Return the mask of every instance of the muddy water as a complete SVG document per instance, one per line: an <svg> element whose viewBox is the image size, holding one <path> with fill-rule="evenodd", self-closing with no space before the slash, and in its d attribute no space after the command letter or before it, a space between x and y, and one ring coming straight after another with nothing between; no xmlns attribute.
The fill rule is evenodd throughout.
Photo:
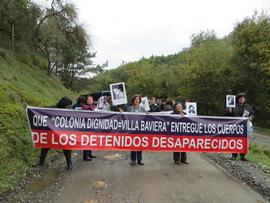
<svg viewBox="0 0 270 203"><path fill-rule="evenodd" d="M33 169L32 175L29 175L27 182L30 181L24 187L13 192L3 199L3 202L8 202L12 203L25 202L40 202L41 199L45 198L54 191L58 191L61 186L62 180L68 174L66 170L66 162L64 157L62 153L50 160L46 160L44 166L39 166ZM76 163L77 161L78 154L75 150L73 153L73 162ZM0 202L2 203L1 199Z"/></svg>
<svg viewBox="0 0 270 203"><path fill-rule="evenodd" d="M40 177L35 180L26 188L25 192L30 193L36 193L41 191L45 189L55 182L57 178L60 174L60 169L50 168L44 175Z"/></svg>

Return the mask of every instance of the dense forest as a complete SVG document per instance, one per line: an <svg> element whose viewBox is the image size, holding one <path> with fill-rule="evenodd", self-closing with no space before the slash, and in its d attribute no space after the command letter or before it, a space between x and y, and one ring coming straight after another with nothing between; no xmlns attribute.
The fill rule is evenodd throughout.
<svg viewBox="0 0 270 203"><path fill-rule="evenodd" d="M214 31L208 31L195 34L191 37L191 46L184 49L176 54L165 56L153 56L147 59L143 57L140 61L124 64L116 69L106 71L87 81L89 91L96 91L108 89L110 83L119 82L125 82L127 87L127 92L130 97L133 94L138 93L144 96L154 96L160 98L164 98L171 97L181 101L188 99L198 102L199 109L199 114L206 115L224 115L225 99L225 94L236 94L240 92L245 92L249 103L253 106L256 113L256 123L266 127L270 126L270 21L270 17L264 13L260 14L255 13L252 17L247 17L243 21L236 24L234 30L228 35L219 40Z"/></svg>

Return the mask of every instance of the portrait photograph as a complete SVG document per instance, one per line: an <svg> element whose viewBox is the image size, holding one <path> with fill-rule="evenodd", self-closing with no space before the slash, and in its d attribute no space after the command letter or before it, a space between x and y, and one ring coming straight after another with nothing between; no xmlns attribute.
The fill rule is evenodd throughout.
<svg viewBox="0 0 270 203"><path fill-rule="evenodd" d="M234 95L226 95L226 107L228 107L235 108L236 104L236 96Z"/></svg>
<svg viewBox="0 0 270 203"><path fill-rule="evenodd" d="M186 102L186 112L187 116L197 116L197 102Z"/></svg>
<svg viewBox="0 0 270 203"><path fill-rule="evenodd" d="M149 102L147 97L142 97L141 100L141 107L142 105L145 110L146 111L150 111L150 109Z"/></svg>
<svg viewBox="0 0 270 203"><path fill-rule="evenodd" d="M127 99L125 87L125 85L122 81L122 83L118 83L110 84L110 89L112 101L113 105L118 105L125 104L127 103Z"/></svg>

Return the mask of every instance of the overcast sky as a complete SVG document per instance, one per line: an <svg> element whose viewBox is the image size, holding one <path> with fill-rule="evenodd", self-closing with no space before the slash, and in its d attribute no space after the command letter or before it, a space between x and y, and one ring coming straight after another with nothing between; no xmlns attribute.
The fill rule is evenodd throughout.
<svg viewBox="0 0 270 203"><path fill-rule="evenodd" d="M252 16L255 10L260 11L265 10L269 15L270 7L270 0L181 0L84 0L72 0L78 10L80 22L84 25L92 39L93 48L97 51L96 64L100 64L108 60L109 62L109 68L114 68L120 65L123 61L127 62L139 60L142 56L147 57L154 55L165 55L177 53L190 45L190 38L193 33L198 33L201 31L214 30L219 38L231 33L236 23L242 20L247 16Z"/></svg>

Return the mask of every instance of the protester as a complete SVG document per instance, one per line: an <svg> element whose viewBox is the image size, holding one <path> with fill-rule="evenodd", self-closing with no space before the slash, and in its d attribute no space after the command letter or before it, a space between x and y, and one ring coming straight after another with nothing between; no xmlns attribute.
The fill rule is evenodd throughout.
<svg viewBox="0 0 270 203"><path fill-rule="evenodd" d="M71 99L67 97L62 97L54 107L59 108L66 108L71 109L72 107L72 101ZM40 155L39 162L38 164L33 165L34 167L40 165L38 166L43 166L48 152L51 149L47 148L42 148L41 151ZM67 166L67 170L71 170L72 169L71 154L71 150L67 150L63 149L63 152L66 160Z"/></svg>
<svg viewBox="0 0 270 203"><path fill-rule="evenodd" d="M162 99L156 99L157 104L160 106L162 105Z"/></svg>
<svg viewBox="0 0 270 203"><path fill-rule="evenodd" d="M150 108L150 112L160 112L161 110L160 111L160 106L157 104L156 99L155 97L151 97L150 100L150 106L149 104Z"/></svg>
<svg viewBox="0 0 270 203"><path fill-rule="evenodd" d="M110 111L111 105L109 101L110 99L111 101L111 96L107 97L106 95L104 99L104 104L106 108L106 110Z"/></svg>
<svg viewBox="0 0 270 203"><path fill-rule="evenodd" d="M164 108L163 111L172 111L175 109L173 108L174 106L175 101L173 99L169 98L167 98L165 102Z"/></svg>
<svg viewBox="0 0 270 203"><path fill-rule="evenodd" d="M84 104L83 103L82 107L83 110L87 110L94 111L96 108L95 104L94 106L94 101L92 96L88 95L86 98L86 100Z"/></svg>
<svg viewBox="0 0 270 203"><path fill-rule="evenodd" d="M141 100L141 96L139 95L134 95L131 100L131 103L132 105L128 107L127 111L130 112L145 112L145 110L141 105L140 107ZM142 151L131 151L131 165L136 165L136 160L139 165L144 165L144 163L142 161Z"/></svg>
<svg viewBox="0 0 270 203"><path fill-rule="evenodd" d="M160 107L160 110L163 111L164 111L165 101L165 99L158 99L158 103Z"/></svg>
<svg viewBox="0 0 270 203"><path fill-rule="evenodd" d="M80 97L79 95L79 97L76 104L73 105L73 109L80 110L81 110L83 105L85 104L86 98L86 97L81 95Z"/></svg>
<svg viewBox="0 0 270 203"><path fill-rule="evenodd" d="M93 111L97 108L94 105L94 101L92 96L88 95L86 99L86 103L82 105L82 109L84 110L88 110ZM96 156L92 155L92 151L90 150L83 150L83 160L86 161L90 161L93 159L91 158L96 158Z"/></svg>
<svg viewBox="0 0 270 203"><path fill-rule="evenodd" d="M236 97L236 99L237 103L235 108L232 108L230 107L226 109L226 114L227 116L240 117L249 117L250 120L252 120L254 116L254 113L251 106L246 103L246 97L244 93L239 93ZM246 157L244 156L247 154L240 154L240 159L243 161L247 161ZM233 153L231 158L232 160L236 160L237 158L237 153Z"/></svg>
<svg viewBox="0 0 270 203"><path fill-rule="evenodd" d="M180 162L181 160L181 163L186 164L188 164L187 160L186 162L187 158L186 152L173 152L173 159L175 164L180 164ZM180 102L175 104L174 112L171 114L178 114L182 116L184 116L185 115L183 111L183 107L181 103Z"/></svg>

